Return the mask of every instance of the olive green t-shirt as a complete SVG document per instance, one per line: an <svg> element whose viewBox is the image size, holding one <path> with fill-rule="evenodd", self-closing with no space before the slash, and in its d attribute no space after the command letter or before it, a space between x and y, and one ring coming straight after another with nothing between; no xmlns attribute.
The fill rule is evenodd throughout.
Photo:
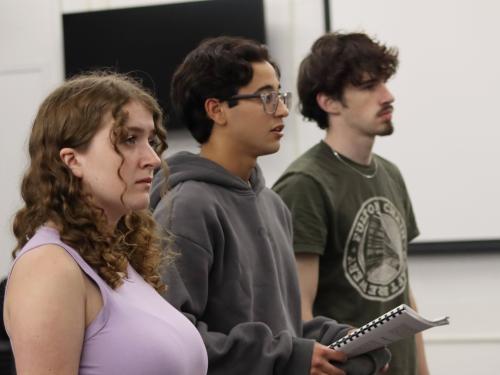
<svg viewBox="0 0 500 375"><path fill-rule="evenodd" d="M292 213L294 232L294 251L300 253L311 253L320 255L318 292L314 304L314 315L323 315L354 326L361 326L402 303L409 304L407 257L407 244L419 234L410 200L402 177L397 166L375 154L371 166L360 165L340 155L336 156L326 143L320 142L292 163L272 188L282 197ZM416 366L415 342L413 338L389 346L393 356L389 374L414 375Z"/></svg>

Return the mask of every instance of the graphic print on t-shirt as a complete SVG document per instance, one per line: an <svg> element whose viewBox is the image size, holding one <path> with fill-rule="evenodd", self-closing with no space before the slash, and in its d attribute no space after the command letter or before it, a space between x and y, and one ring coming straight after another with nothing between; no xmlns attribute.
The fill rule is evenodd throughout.
<svg viewBox="0 0 500 375"><path fill-rule="evenodd" d="M372 197L362 204L354 219L345 247L343 265L345 275L351 284L364 298L379 301L386 301L395 297L404 291L407 282L406 267L407 263L406 258L407 236L406 225L401 214L392 202L384 197Z"/></svg>

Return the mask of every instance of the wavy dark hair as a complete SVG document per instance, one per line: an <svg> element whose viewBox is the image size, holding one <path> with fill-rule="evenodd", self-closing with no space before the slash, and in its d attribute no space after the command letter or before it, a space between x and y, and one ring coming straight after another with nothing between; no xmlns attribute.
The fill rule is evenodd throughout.
<svg viewBox="0 0 500 375"><path fill-rule="evenodd" d="M343 100L343 95L346 85L360 86L366 73L373 79L386 81L395 74L398 66L398 49L387 47L362 33L329 33L319 38L313 45L310 52L301 63L298 76L297 84L300 103L300 111L305 118L316 122L321 129L328 128L327 114L317 105L316 97L318 93L323 93L337 100Z"/></svg>
<svg viewBox="0 0 500 375"><path fill-rule="evenodd" d="M275 69L279 78L280 74L278 66L270 58L267 47L253 40L237 37L222 36L205 40L199 46L189 53L174 74L171 85L171 100L175 118L186 126L197 141L202 144L208 140L211 134L213 122L207 115L204 107L206 99L210 98L225 99L236 94L240 88L246 85L252 80L253 74L252 63L268 61Z"/></svg>
<svg viewBox="0 0 500 375"><path fill-rule="evenodd" d="M82 181L73 174L60 157L60 150L66 147L84 150L97 132L104 124L104 115L111 114L113 121L111 138L115 151L120 154L117 145L126 135L125 125L128 114L122 109L126 104L135 101L143 105L153 116L156 141L155 151L160 156L167 146L162 111L154 98L140 84L129 76L107 72L94 72L81 75L68 80L49 95L41 105L33 124L29 142L30 164L22 180L21 191L25 206L16 213L12 229L18 241L12 255L16 254L36 232L37 228L49 222L59 231L62 241L76 249L90 266L113 288L117 288L127 275L127 263L131 265L150 285L161 293L165 288L160 276L160 265L165 257L161 250L160 237L150 212L146 210L131 212L122 217L114 228L110 228L103 210L96 206L91 195L83 189ZM167 173L165 163L161 168ZM121 178L120 167L116 173Z"/></svg>

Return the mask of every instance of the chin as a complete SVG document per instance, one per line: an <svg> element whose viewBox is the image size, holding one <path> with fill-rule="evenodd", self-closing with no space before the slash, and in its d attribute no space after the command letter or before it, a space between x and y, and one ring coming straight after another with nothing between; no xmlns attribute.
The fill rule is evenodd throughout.
<svg viewBox="0 0 500 375"><path fill-rule="evenodd" d="M383 124L386 125L375 135L383 136L387 136L393 134L394 130L392 123L387 123Z"/></svg>
<svg viewBox="0 0 500 375"><path fill-rule="evenodd" d="M149 204L150 202L149 197L149 193L147 197L134 199L127 202L127 207L128 207L130 211L139 211L144 210L149 208Z"/></svg>
<svg viewBox="0 0 500 375"><path fill-rule="evenodd" d="M389 128L384 130L384 131L378 134L381 136L388 136L392 134L393 134L394 130L394 128L392 127Z"/></svg>
<svg viewBox="0 0 500 375"><path fill-rule="evenodd" d="M263 148L259 154L261 156L273 154L279 151L280 147L280 143L276 143L278 144L270 145L269 147Z"/></svg>

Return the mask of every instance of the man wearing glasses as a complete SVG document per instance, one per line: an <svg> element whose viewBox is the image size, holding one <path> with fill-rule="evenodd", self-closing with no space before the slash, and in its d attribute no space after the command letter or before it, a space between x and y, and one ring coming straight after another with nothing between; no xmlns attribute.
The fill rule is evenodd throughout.
<svg viewBox="0 0 500 375"><path fill-rule="evenodd" d="M300 295L292 248L292 231L289 211L276 194L266 187L262 173L256 162L258 157L278 151L291 98L289 93L280 93L279 70L270 59L266 48L252 41L239 38L221 37L207 40L189 54L173 76L171 98L176 115L187 127L200 145L200 155L179 152L167 160L171 172L167 182L169 193L160 199L160 192L165 182L161 176L156 176L153 184L152 203L155 218L162 227L173 234L174 251L178 254L173 266L166 270L167 293L165 297L194 323L204 339L209 357L209 374L285 375L344 374L340 366L356 369L353 374L370 373L384 365L387 359L383 350L347 362L344 354L330 349L324 345L345 334L350 327L325 318L317 318L303 326L300 314Z"/></svg>

